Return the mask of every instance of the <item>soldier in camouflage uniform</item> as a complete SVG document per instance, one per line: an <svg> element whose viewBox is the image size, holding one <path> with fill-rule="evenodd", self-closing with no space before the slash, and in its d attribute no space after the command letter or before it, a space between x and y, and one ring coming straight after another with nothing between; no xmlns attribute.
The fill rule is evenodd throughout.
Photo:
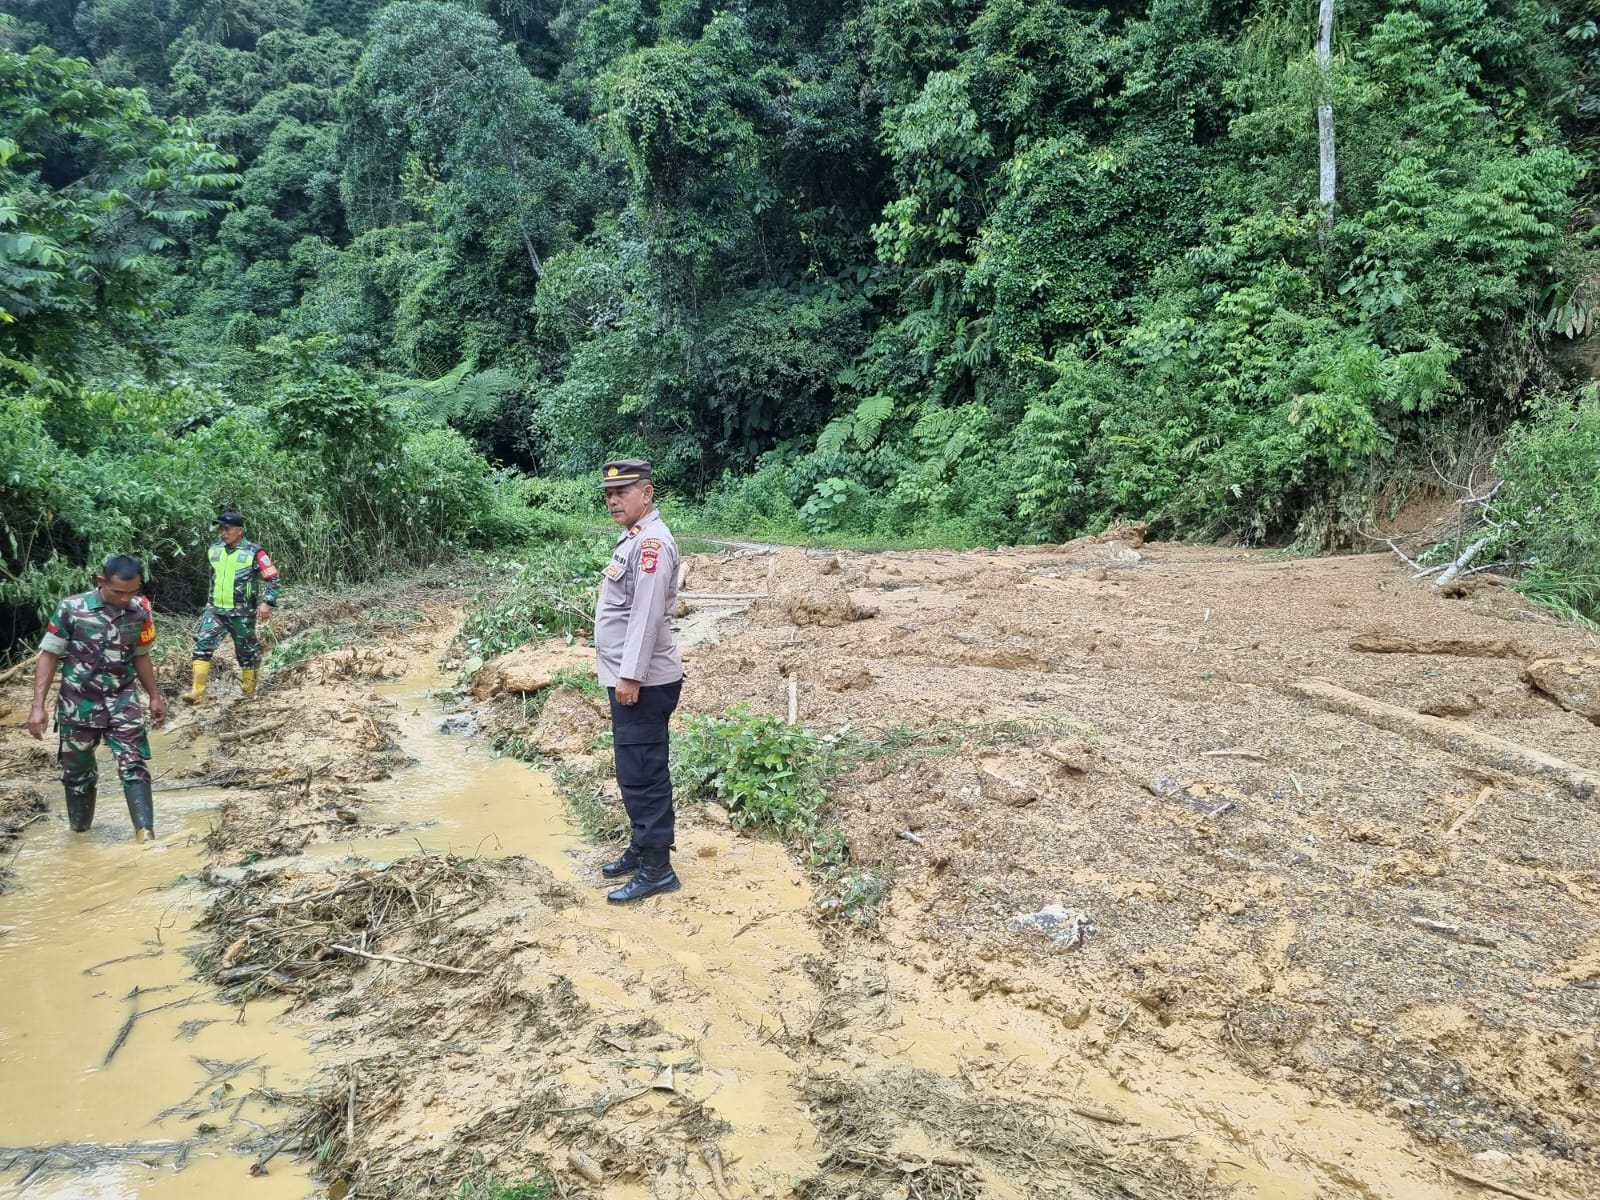
<svg viewBox="0 0 1600 1200"><path fill-rule="evenodd" d="M59 663L64 663L55 719L60 737L58 754L71 829L86 832L94 817L98 777L94 751L102 738L112 747L137 841L153 835L153 815L147 727L135 683L142 685L150 698L150 716L157 726L166 719L166 706L158 687L150 654L156 636L148 600L139 595L142 584L142 563L132 556L118 555L106 560L95 590L63 599L52 618L40 646L28 726L30 734L41 741L47 726L45 703Z"/></svg>
<svg viewBox="0 0 1600 1200"><path fill-rule="evenodd" d="M218 516L219 539L207 552L212 572L210 594L197 631L193 654L193 678L191 690L180 697L186 703L197 704L205 697L212 657L226 634L231 636L241 673L241 682L245 696L253 695L257 685L257 664L261 655L256 622L269 620L279 595L281 582L278 570L264 548L243 538L243 517L236 511L227 511Z"/></svg>

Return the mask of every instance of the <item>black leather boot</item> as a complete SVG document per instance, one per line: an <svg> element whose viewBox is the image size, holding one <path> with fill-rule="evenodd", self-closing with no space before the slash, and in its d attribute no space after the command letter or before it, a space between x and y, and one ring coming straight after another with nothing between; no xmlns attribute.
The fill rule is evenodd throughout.
<svg viewBox="0 0 1600 1200"><path fill-rule="evenodd" d="M607 894L607 901L617 904L631 903L653 895L675 891L681 889L681 883L670 865L670 851L666 848L640 848L639 853L639 865L634 875L626 884Z"/></svg>
<svg viewBox="0 0 1600 1200"><path fill-rule="evenodd" d="M86 789L76 790L69 788L65 790L66 805L70 828L75 832L86 832L92 824L95 812L97 792L96 788L92 786Z"/></svg>
<svg viewBox="0 0 1600 1200"><path fill-rule="evenodd" d="M142 842L153 836L153 810L152 787L150 781L133 781L123 783L125 797L136 840Z"/></svg>
<svg viewBox="0 0 1600 1200"><path fill-rule="evenodd" d="M601 868L601 873L605 879L616 879L633 873L640 865L639 849L631 843L616 860L605 863Z"/></svg>

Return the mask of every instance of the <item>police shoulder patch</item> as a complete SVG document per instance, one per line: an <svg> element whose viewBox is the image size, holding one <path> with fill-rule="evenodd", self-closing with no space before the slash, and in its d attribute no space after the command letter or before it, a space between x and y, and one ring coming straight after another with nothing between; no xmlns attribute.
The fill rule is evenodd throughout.
<svg viewBox="0 0 1600 1200"><path fill-rule="evenodd" d="M642 572L648 574L654 573L657 567L659 559L659 548L647 548L642 549L641 555L640 566Z"/></svg>
<svg viewBox="0 0 1600 1200"><path fill-rule="evenodd" d="M651 538L640 541L641 549L646 550L659 550L662 545L660 539Z"/></svg>

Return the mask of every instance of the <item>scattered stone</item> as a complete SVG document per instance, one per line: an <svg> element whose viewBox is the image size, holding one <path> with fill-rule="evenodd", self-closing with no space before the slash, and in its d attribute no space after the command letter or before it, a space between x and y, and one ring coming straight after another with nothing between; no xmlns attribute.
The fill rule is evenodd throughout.
<svg viewBox="0 0 1600 1200"><path fill-rule="evenodd" d="M603 1170L595 1160L586 1154L576 1149L568 1150L567 1157L568 1166L577 1174L590 1183L600 1185L604 1183L605 1177Z"/></svg>
<svg viewBox="0 0 1600 1200"><path fill-rule="evenodd" d="M997 765L986 764L978 771L979 785L984 799L1010 807L1027 807L1041 798L1039 792L1029 779L1012 776Z"/></svg>

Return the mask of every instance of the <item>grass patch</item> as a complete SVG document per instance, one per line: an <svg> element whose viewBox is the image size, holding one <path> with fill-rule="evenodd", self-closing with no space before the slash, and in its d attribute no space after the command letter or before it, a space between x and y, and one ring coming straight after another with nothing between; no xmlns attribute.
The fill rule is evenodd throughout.
<svg viewBox="0 0 1600 1200"><path fill-rule="evenodd" d="M619 800L604 785L607 776L598 771L582 771L562 767L553 772L556 786L567 804L580 831L587 839L606 845L618 845L628 842L632 832L631 823Z"/></svg>
<svg viewBox="0 0 1600 1200"><path fill-rule="evenodd" d="M454 1193L457 1200L551 1200L556 1194L553 1183L546 1177L511 1182L498 1180L492 1176L478 1177L469 1176L461 1181Z"/></svg>
<svg viewBox="0 0 1600 1200"><path fill-rule="evenodd" d="M317 656L340 648L346 643L334 627L314 627L280 642L275 642L263 660L263 667L268 674L285 670Z"/></svg>

